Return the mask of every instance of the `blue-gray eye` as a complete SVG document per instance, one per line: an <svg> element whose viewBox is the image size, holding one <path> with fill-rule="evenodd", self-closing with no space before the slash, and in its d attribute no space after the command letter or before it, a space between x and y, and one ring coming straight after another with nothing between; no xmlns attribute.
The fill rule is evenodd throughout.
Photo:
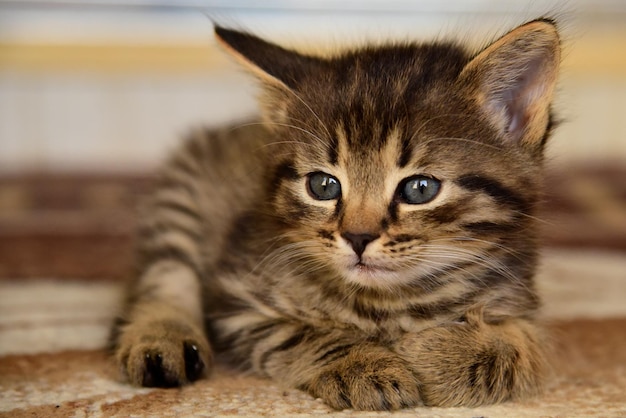
<svg viewBox="0 0 626 418"><path fill-rule="evenodd" d="M401 182L398 189L398 194L401 201L410 204L424 204L433 200L439 192L441 187L441 182L435 178L419 175L405 179Z"/></svg>
<svg viewBox="0 0 626 418"><path fill-rule="evenodd" d="M321 172L310 173L308 177L308 190L310 195L317 200L333 200L338 199L341 195L341 186L338 179L328 174Z"/></svg>

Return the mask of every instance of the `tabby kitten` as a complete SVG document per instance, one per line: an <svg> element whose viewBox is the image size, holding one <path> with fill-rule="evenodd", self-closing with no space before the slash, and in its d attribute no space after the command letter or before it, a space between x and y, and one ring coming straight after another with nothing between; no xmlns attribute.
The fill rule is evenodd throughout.
<svg viewBox="0 0 626 418"><path fill-rule="evenodd" d="M537 391L541 383L544 342L535 318L539 300L532 280L537 261L535 210L540 191L543 148L553 125L550 109L560 56L559 38L553 21L541 19L520 26L474 55L455 43L396 44L366 47L326 58L290 51L246 33L215 27L216 36L224 48L260 79L263 89L264 121L208 132L198 131L173 155L162 172L161 183L141 221L140 240L140 269L129 290L125 311L113 327L112 340L116 360L131 383L146 386L177 386L197 380L210 370L215 352L240 368L305 391L338 409L387 410L421 405L470 406L521 398Z"/></svg>

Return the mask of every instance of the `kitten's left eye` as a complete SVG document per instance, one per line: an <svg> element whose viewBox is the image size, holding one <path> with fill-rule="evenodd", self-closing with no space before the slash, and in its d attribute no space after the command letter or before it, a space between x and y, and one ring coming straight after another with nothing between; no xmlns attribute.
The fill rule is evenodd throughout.
<svg viewBox="0 0 626 418"><path fill-rule="evenodd" d="M434 178L418 175L404 180L399 184L397 195L402 202L410 204L424 204L433 200L437 195L441 187L441 182Z"/></svg>
<svg viewBox="0 0 626 418"><path fill-rule="evenodd" d="M310 195L317 200L333 200L338 199L341 195L341 186L338 179L328 174L321 172L310 173L308 177L308 190Z"/></svg>

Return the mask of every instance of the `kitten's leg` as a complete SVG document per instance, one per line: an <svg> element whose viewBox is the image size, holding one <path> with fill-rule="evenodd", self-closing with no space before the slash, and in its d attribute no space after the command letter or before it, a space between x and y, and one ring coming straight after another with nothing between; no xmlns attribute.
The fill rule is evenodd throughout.
<svg viewBox="0 0 626 418"><path fill-rule="evenodd" d="M484 321L480 309L466 314L466 321L428 329L416 334L408 334L396 345L395 350L403 359L409 363L420 383L420 391L424 404L432 406L474 406L499 402L511 399L520 399L540 391L545 363L544 348L544 340L538 327L525 319L510 319L494 324L489 324Z"/></svg>
<svg viewBox="0 0 626 418"><path fill-rule="evenodd" d="M150 267L137 283L130 298L126 313L118 320L113 331L113 346L116 360L124 374L132 384L143 386L153 386L168 387L181 385L196 380L206 373L211 364L212 355L203 326L200 282L195 272L187 266L173 260L162 260Z"/></svg>
<svg viewBox="0 0 626 418"><path fill-rule="evenodd" d="M359 410L392 410L419 404L420 398L416 378L403 360L387 348L354 333L343 330L317 329L307 325L294 322L278 321L261 318L251 321L243 315L237 315L217 324L223 337L228 343L230 353L240 365L249 362L248 366L258 374L269 377L284 385L301 389L323 400L332 407L338 409L352 408ZM249 323L244 328L240 327L243 322Z"/></svg>
<svg viewBox="0 0 626 418"><path fill-rule="evenodd" d="M140 219L139 261L140 273L129 291L125 311L113 328L112 344L118 364L132 384L148 386L176 386L198 379L210 367L211 353L204 327L203 314L203 266L201 249L204 243L205 230L198 201L198 174L194 168L196 164L191 156L182 152L163 175L160 186Z"/></svg>

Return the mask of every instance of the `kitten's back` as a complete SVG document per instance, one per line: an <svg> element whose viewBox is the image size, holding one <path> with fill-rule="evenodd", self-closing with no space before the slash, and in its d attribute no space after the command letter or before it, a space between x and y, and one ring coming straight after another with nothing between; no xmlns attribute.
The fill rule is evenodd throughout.
<svg viewBox="0 0 626 418"><path fill-rule="evenodd" d="M216 129L199 129L191 132L184 143L167 162L161 173L161 193L170 189L181 208L186 208L201 222L205 262L208 266L215 261L224 246L224 241L235 220L261 200L270 155L280 144L273 144L267 129L253 121Z"/></svg>

